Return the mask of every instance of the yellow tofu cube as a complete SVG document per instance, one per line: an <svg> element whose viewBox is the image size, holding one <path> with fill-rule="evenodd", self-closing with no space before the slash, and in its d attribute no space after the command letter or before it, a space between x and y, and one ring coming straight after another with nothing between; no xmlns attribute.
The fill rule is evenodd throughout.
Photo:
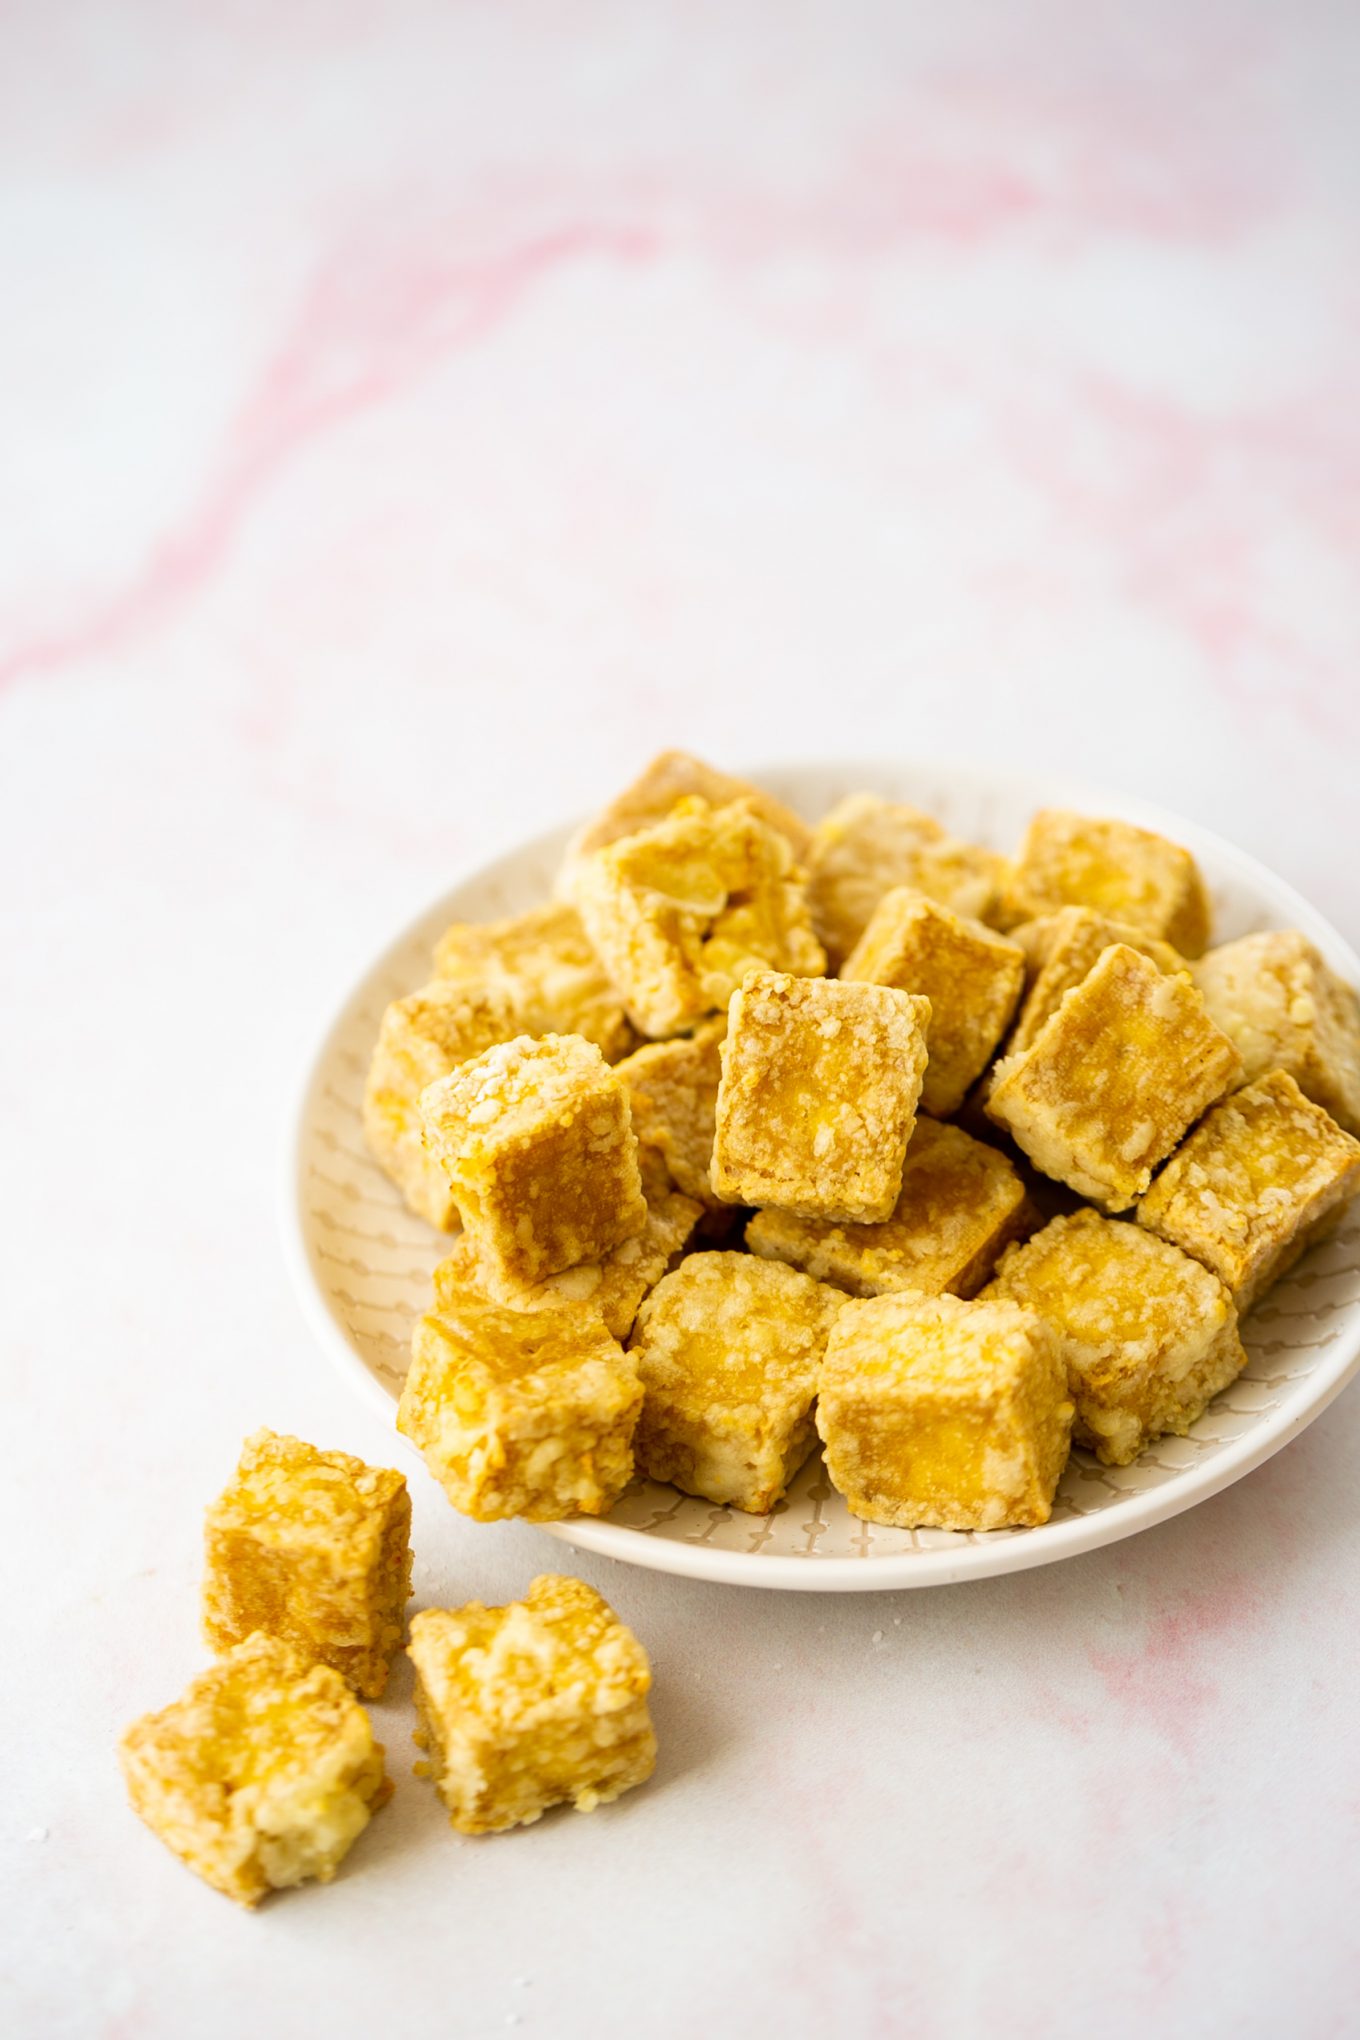
<svg viewBox="0 0 1360 2040"><path fill-rule="evenodd" d="M1212 1019L1238 1045L1247 1081L1278 1067L1293 1077L1302 1091L1348 1132L1360 1136L1360 1002L1354 989L1331 970L1313 944L1297 930L1258 933L1213 949L1197 964L1194 975Z"/></svg>
<svg viewBox="0 0 1360 2040"><path fill-rule="evenodd" d="M787 840L794 857L802 862L810 840L809 827L791 810L758 787L719 770L683 751L669 750L655 757L640 776L580 831L568 850L568 863L666 819L682 801L697 797L716 809L744 800L759 818Z"/></svg>
<svg viewBox="0 0 1360 2040"><path fill-rule="evenodd" d="M1085 906L1169 943L1185 957L1199 957L1210 938L1210 906L1204 883L1192 853L1158 834L1117 819L1087 817L1064 810L1046 809L1034 815L1011 875L1008 903L1016 919L1044 916L1068 905Z"/></svg>
<svg viewBox="0 0 1360 2040"><path fill-rule="evenodd" d="M1187 969L1184 958L1167 943L1085 907L1068 907L1011 929L1011 940L1023 950L1026 961L1026 985L1016 1023L1007 1044L1007 1054L1015 1055L1028 1048L1069 991L1084 980L1106 949L1119 942L1151 959L1164 974Z"/></svg>
<svg viewBox="0 0 1360 2040"><path fill-rule="evenodd" d="M714 810L698 799L682 803L669 819L619 840L577 861L573 890L584 924L640 1031L652 1037L681 1033L725 1005L750 968L762 966L813 976L823 969L824 955L811 930L802 878L785 837L769 827L743 802Z"/></svg>
<svg viewBox="0 0 1360 2040"><path fill-rule="evenodd" d="M1137 1207L1138 1222L1211 1268L1232 1293L1239 1312L1244 1314L1308 1247L1336 1227L1348 1203L1360 1190L1360 1144L1306 1097L1291 1076L1276 1070L1237 1092L1212 1109L1165 1166Z"/></svg>
<svg viewBox="0 0 1360 2040"><path fill-rule="evenodd" d="M576 909L565 902L540 907L508 920L487 924L455 923L446 930L434 949L435 980L498 988L511 1000L517 1019L513 1033L578 1035L595 1044L609 1062L618 1061L636 1042L619 996L591 944Z"/></svg>
<svg viewBox="0 0 1360 2040"><path fill-rule="evenodd" d="M786 1266L736 1252L692 1254L658 1284L640 1310L631 1345L646 1395L635 1442L638 1467L646 1474L713 1502L761 1515L772 1510L816 1444L812 1414L818 1369L830 1329L845 1297Z"/></svg>
<svg viewBox="0 0 1360 2040"><path fill-rule="evenodd" d="M261 1429L246 1440L235 1474L206 1516L203 1621L205 1640L219 1654L257 1631L289 1644L305 1659L333 1666L362 1696L377 1700L384 1691L391 1659L401 1644L411 1583L410 1501L404 1476L339 1452L323 1452L296 1438Z"/></svg>
<svg viewBox="0 0 1360 2040"><path fill-rule="evenodd" d="M823 1364L817 1418L831 1481L857 1517L894 1526L984 1530L1046 1522L1069 1450L1072 1414L1063 1361L1047 1325L1019 1306L903 1293L849 1303L836 1321Z"/></svg>
<svg viewBox="0 0 1360 2040"><path fill-rule="evenodd" d="M1155 963L1123 944L1108 947L1083 982L1067 993L1028 1049L997 1064L985 1107L991 1119L1006 1128L1039 1169L1112 1212L1130 1207L1149 1186L1153 1171L1205 1109L1240 1080L1241 1062L1234 1046L1209 1018L1201 998L1185 976L1161 974Z"/></svg>
<svg viewBox="0 0 1360 2040"><path fill-rule="evenodd" d="M546 1574L533 1580L525 1600L497 1608L474 1603L455 1610L424 1610L413 1619L409 1651L416 1673L417 1744L427 1755L416 1771L430 1777L448 1810L452 1827L466 1835L483 1835L533 1823L552 1807L565 1802L586 1813L649 1779L655 1766L656 1742L647 1702L651 1679L647 1654L598 1593L573 1578Z"/></svg>
<svg viewBox="0 0 1360 2040"><path fill-rule="evenodd" d="M895 888L882 897L859 941L842 968L842 980L876 983L929 998L931 1010L927 1040L928 1060L920 1100L922 1110L944 1118L958 1110L968 1090L988 1064L1015 1011L1024 979L1024 951L976 920L959 915L909 888Z"/></svg>
<svg viewBox="0 0 1360 2040"><path fill-rule="evenodd" d="M267 1892L314 1879L330 1881L350 1847L391 1792L381 1743L375 1742L367 1716L335 1669L310 1662L285 1644L258 1634L233 1647L171 1706L134 1722L122 1739L119 1756L131 1804L142 1820L195 1874L239 1903L253 1907Z"/></svg>
<svg viewBox="0 0 1360 2040"><path fill-rule="evenodd" d="M805 1216L860 1221L884 1221L895 1207L925 1067L929 1000L880 986L753 972L731 1001L717 1105L711 1181L720 1196L734 1203L776 1206Z"/></svg>
<svg viewBox="0 0 1360 2040"><path fill-rule="evenodd" d="M649 1203L644 1231L622 1242L599 1261L579 1265L529 1285L506 1284L484 1268L471 1235L463 1234L433 1273L436 1312L449 1292L470 1288L510 1308L528 1311L574 1309L596 1311L613 1338L626 1341L642 1300L686 1245L704 1209L697 1201L669 1191Z"/></svg>
<svg viewBox="0 0 1360 2040"><path fill-rule="evenodd" d="M1012 1300L1042 1315L1058 1337L1076 1404L1074 1437L1109 1465L1127 1465L1161 1434L1185 1434L1214 1396L1233 1381L1246 1363L1233 1299L1220 1279L1181 1251L1134 1224L1104 1218L1086 1209L1053 1220L1026 1243L1008 1249L984 1297Z"/></svg>
<svg viewBox="0 0 1360 2040"><path fill-rule="evenodd" d="M952 1125L919 1119L907 1149L899 1198L891 1217L879 1224L838 1224L771 1209L756 1212L745 1229L746 1248L762 1257L780 1260L853 1295L869 1296L901 1290L971 1297L988 1278L1003 1248L1035 1227L1039 1221L1017 1170L1005 1156Z"/></svg>
<svg viewBox="0 0 1360 2040"><path fill-rule="evenodd" d="M920 810L866 792L849 796L830 810L814 831L806 859L813 926L834 968L854 949L885 892L907 886L964 915L988 921L1000 900L1007 869L1005 860L991 851L949 837L938 822Z"/></svg>
<svg viewBox="0 0 1360 2040"><path fill-rule="evenodd" d="M617 1065L617 1073L628 1089L641 1166L658 1172L651 1180L677 1190L709 1207L721 1205L710 1176L721 1060L721 1044L727 1025L725 1014L701 1025L693 1036L645 1045Z"/></svg>
<svg viewBox="0 0 1360 2040"><path fill-rule="evenodd" d="M420 1110L427 1149L443 1170L488 1277L510 1286L526 1286L579 1263L600 1260L624 1240L641 1232L647 1219L627 1092L594 1045L578 1037L549 1035L538 1038L523 1036L488 1050L421 1093Z"/></svg>
<svg viewBox="0 0 1360 2040"><path fill-rule="evenodd" d="M387 1006L368 1073L363 1108L363 1123L368 1145L383 1171L397 1184L410 1208L440 1230L457 1231L458 1211L447 1179L424 1148L419 1111L419 1095L428 1086L493 1045L509 1040L520 1031L515 1006L502 989L460 984L433 984Z"/></svg>
<svg viewBox="0 0 1360 2040"><path fill-rule="evenodd" d="M572 1307L512 1310L445 1280L435 1310L418 1322L413 1336L412 1360L398 1408L397 1428L420 1449L428 1469L457 1510L481 1522L521 1517L534 1521L607 1513L633 1475L633 1435L643 1396L635 1364L597 1314Z"/></svg>

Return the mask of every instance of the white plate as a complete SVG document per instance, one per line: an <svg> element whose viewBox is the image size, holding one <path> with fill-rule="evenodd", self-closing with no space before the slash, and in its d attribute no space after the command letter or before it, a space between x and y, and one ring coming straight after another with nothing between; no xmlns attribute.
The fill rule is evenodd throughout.
<svg viewBox="0 0 1360 2040"><path fill-rule="evenodd" d="M633 1486L606 1520L583 1519L551 1526L553 1534L580 1547L664 1571L755 1586L840 1591L936 1585L1042 1564L1101 1546L1164 1520L1230 1484L1278 1450L1324 1409L1360 1365L1360 1220L1353 1216L1333 1239L1307 1256L1243 1327L1251 1364L1184 1439L1164 1439L1127 1469L1105 1469L1084 1452L1073 1453L1048 1525L982 1534L891 1529L859 1522L830 1487L819 1456L806 1466L780 1510L755 1519L646 1481ZM359 1121L365 1069L384 1006L426 980L431 946L449 921L506 917L546 898L568 828L535 840L464 880L428 909L366 970L330 1025L305 1079L285 1193L285 1236L298 1291L326 1351L360 1392L391 1417L403 1378L412 1322L425 1306L431 1270L448 1243L408 1211L366 1152ZM1214 897L1216 940L1271 926L1300 927L1347 980L1360 983L1360 959L1300 896L1255 861L1193 824L1090 787L955 768L880 763L787 768L752 775L812 820L848 791L865 788L927 808L956 833L1006 850L1016 843L1032 810L1046 804L1120 815L1163 831L1195 851Z"/></svg>

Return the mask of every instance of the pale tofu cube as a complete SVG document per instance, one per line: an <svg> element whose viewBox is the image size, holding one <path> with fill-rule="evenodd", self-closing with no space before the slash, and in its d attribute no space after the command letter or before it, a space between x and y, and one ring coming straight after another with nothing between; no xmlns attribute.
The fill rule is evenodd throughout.
<svg viewBox="0 0 1360 2040"><path fill-rule="evenodd" d="M908 886L963 915L989 921L1001 898L1007 871L1006 861L990 850L951 838L933 817L915 808L866 792L842 799L817 825L807 854L808 890L814 928L835 968L854 950L883 894L894 888Z"/></svg>
<svg viewBox="0 0 1360 2040"><path fill-rule="evenodd" d="M1197 965L1194 975L1211 1017L1240 1049L1247 1081L1278 1067L1293 1077L1302 1091L1348 1132L1360 1136L1360 1002L1354 989L1329 968L1315 946L1296 930L1254 934L1211 950Z"/></svg>
<svg viewBox="0 0 1360 2040"><path fill-rule="evenodd" d="M709 1208L723 1205L712 1185L710 1172L715 1132L717 1094L721 1075L721 1044L727 1025L725 1014L701 1025L693 1036L645 1045L617 1065L617 1075L627 1085L644 1178L652 1186L672 1187Z"/></svg>
<svg viewBox="0 0 1360 2040"><path fill-rule="evenodd" d="M578 1035L595 1044L611 1064L629 1052L636 1040L621 1000L587 936L577 910L566 902L533 909L512 919L487 924L454 923L435 945L434 964L435 980L503 990L512 1003L518 1021L512 1033Z"/></svg>

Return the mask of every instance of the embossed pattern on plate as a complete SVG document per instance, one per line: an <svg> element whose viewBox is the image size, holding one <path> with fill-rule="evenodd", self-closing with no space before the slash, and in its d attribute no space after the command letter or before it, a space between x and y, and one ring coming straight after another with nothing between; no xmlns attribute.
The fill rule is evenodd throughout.
<svg viewBox="0 0 1360 2040"><path fill-rule="evenodd" d="M830 1487L820 1456L808 1463L779 1510L761 1519L704 1503L652 1482L635 1483L608 1518L553 1525L553 1533L590 1550L669 1571L755 1585L837 1590L936 1584L1043 1563L1097 1546L1164 1519L1221 1489L1277 1450L1326 1405L1360 1364L1360 1219L1353 1215L1334 1237L1306 1257L1243 1326L1251 1364L1184 1439L1165 1439L1128 1469L1103 1468L1085 1452L1072 1455L1050 1523L1037 1529L976 1533L894 1530L857 1521ZM374 962L338 1012L307 1075L285 1187L284 1227L299 1292L325 1345L353 1382L390 1416L403 1379L412 1322L426 1304L431 1270L448 1243L408 1211L366 1152L359 1118L366 1066L384 1006L426 980L432 943L451 919L489 920L519 911L547 896L568 828L522 847L453 888ZM1196 851L1215 899L1217 940L1273 925L1302 927L1344 977L1360 981L1360 961L1308 903L1254 861L1191 824L1092 788L952 768L880 764L761 770L752 774L812 820L846 792L867 788L926 807L956 833L1008 849L1035 808L1049 803L1123 815L1169 833Z"/></svg>

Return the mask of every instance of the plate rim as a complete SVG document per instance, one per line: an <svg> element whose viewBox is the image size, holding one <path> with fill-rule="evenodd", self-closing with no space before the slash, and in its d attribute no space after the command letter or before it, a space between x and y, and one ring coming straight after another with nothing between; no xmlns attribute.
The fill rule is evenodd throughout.
<svg viewBox="0 0 1360 2040"><path fill-rule="evenodd" d="M820 1592L889 1591L963 1583L1063 1561L1154 1527L1215 1496L1264 1463L1322 1414L1360 1369L1360 1306L1357 1302L1325 1357L1310 1374L1301 1407L1286 1401L1220 1450L1202 1469L1189 1468L1153 1489L1129 1494L1118 1507L1044 1526L1041 1539L1011 1529L986 1534L997 1541L865 1558L831 1558L728 1550L694 1541L663 1538L598 1517L534 1525L575 1548L677 1577L772 1590ZM327 1019L311 1038L285 1123L278 1183L278 1213L284 1261L305 1319L333 1365L391 1425L396 1404L355 1350L328 1301L313 1260L304 1214L304 1147L314 1093L321 1082L332 1042L359 990L457 893L512 857L560 842L580 823L578 816L514 841L446 884L377 951L346 977L344 988L326 1007ZM1166 834L1190 847L1209 845L1217 862L1275 897L1350 983L1360 982L1360 957L1334 926L1288 881L1217 832L1137 797L1071 777L934 757L918 761L922 773L969 784L978 793L1027 785L1044 788L1039 804L1106 812ZM871 786L904 759L784 759L731 770L778 793L786 776L826 771Z"/></svg>

